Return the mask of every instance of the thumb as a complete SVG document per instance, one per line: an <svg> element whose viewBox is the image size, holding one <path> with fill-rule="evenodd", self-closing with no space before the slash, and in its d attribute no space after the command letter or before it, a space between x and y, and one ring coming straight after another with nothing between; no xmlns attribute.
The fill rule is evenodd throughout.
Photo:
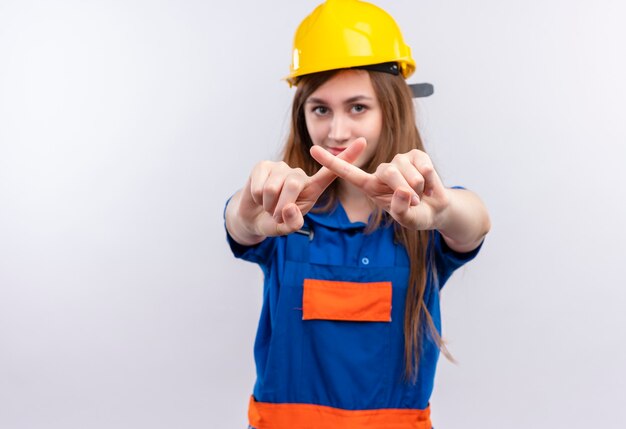
<svg viewBox="0 0 626 429"><path fill-rule="evenodd" d="M394 191L392 196L389 213L391 214L393 218L401 224L404 225L409 221L410 215L411 199L412 195L410 191L403 189L399 188Z"/></svg>
<svg viewBox="0 0 626 429"><path fill-rule="evenodd" d="M278 223L276 226L276 231L278 235L285 235L298 230L303 227L304 221L302 213L296 204L291 203L285 206L282 211L282 216L284 220L284 223Z"/></svg>

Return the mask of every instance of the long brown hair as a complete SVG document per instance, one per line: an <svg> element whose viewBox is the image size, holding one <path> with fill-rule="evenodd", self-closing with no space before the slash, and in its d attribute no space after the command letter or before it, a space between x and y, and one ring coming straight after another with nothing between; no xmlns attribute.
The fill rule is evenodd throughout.
<svg viewBox="0 0 626 429"><path fill-rule="evenodd" d="M431 254L428 249L431 232L406 229L397 223L381 209L375 207L365 232L371 232L386 222L394 222L394 239L405 247L410 260L410 271L405 308L404 329L405 351L405 379L416 382L420 357L422 334L426 332L445 354L449 356L424 302L424 296L428 272L435 273ZM391 161L396 154L408 152L413 149L425 150L415 122L414 106L410 89L402 77L383 72L367 71L382 111L383 125L377 149L370 161L361 168L371 174L379 164ZM299 79L297 89L293 99L290 131L284 151L283 160L292 167L302 168L307 174L311 175L318 171L321 166L309 155L309 149L313 144L306 126L304 105L309 96L339 71L334 70L303 76ZM337 182L335 181L325 192L316 208L319 212L332 209L338 201Z"/></svg>

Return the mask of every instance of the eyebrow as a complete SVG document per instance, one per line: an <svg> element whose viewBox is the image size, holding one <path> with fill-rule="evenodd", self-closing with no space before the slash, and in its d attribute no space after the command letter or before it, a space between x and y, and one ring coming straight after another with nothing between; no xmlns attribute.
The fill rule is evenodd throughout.
<svg viewBox="0 0 626 429"><path fill-rule="evenodd" d="M373 100L373 98L368 96L362 95L358 95L349 98L344 101L343 104L351 104L355 102L364 100L371 101ZM305 103L322 104L327 104L325 100L319 98L313 97L308 98Z"/></svg>

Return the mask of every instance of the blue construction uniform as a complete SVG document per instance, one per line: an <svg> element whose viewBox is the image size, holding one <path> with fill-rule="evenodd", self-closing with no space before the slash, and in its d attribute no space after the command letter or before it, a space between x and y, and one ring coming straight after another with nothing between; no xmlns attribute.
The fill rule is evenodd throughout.
<svg viewBox="0 0 626 429"><path fill-rule="evenodd" d="M394 240L393 225L382 226L368 234L364 233L365 223L350 221L339 203L330 213L307 213L302 231L285 236L271 237L254 246L242 246L226 234L235 257L259 264L264 273L263 304L254 349L257 377L251 401L251 425L257 428L283 428L259 414L256 404L309 404L316 407L313 413L347 416L363 410L427 410L431 396L439 350L429 335L423 335L417 383L408 383L404 376L404 337L403 330L405 303L409 273L409 259L405 248ZM340 293L359 294L359 284L365 290L373 286L375 295L387 300L385 285L389 286L390 304L388 320L364 321L358 315L371 309L340 310L316 308L318 316L305 318L306 300L303 306L304 284L312 279L326 289L310 289L313 299L321 293L334 293L333 285L350 288ZM428 250L434 259L437 274L428 273L424 301L437 329L441 333L439 292L454 270L475 257L481 247L467 253L458 253L448 247L439 232L433 230ZM430 420L422 426L398 422L393 428L430 427ZM345 305L350 306L351 299L347 297ZM375 427L365 423L359 427ZM321 301L318 307L329 306ZM362 421L373 422L369 417Z"/></svg>

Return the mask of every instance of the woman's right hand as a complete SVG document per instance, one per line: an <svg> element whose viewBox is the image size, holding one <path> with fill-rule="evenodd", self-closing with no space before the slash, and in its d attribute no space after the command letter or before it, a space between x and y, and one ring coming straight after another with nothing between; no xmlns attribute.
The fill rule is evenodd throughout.
<svg viewBox="0 0 626 429"><path fill-rule="evenodd" d="M258 243L268 236L286 235L300 229L304 221L303 216L311 209L327 187L334 181L337 175L323 166L316 174L309 176L300 168L292 168L283 162L262 161L254 167L246 184L231 200L226 211L226 226L231 236L240 244L249 245ZM350 164L357 159L367 145L364 138L357 138L338 156Z"/></svg>

